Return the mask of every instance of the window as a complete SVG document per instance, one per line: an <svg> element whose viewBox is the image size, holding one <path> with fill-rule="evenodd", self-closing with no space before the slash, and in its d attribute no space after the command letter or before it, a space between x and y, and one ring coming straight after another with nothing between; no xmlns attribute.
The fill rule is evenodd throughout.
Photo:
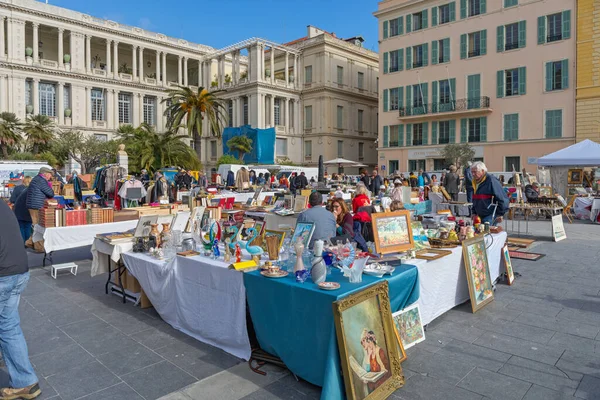
<svg viewBox="0 0 600 400"><path fill-rule="evenodd" d="M480 31L478 32L474 32L469 34L468 37L469 42L468 43L468 56L469 58L474 57L480 56L481 54L481 33Z"/></svg>
<svg viewBox="0 0 600 400"><path fill-rule="evenodd" d="M409 171L415 172L419 170L420 169L425 170L425 160L408 160L408 167Z"/></svg>
<svg viewBox="0 0 600 400"><path fill-rule="evenodd" d="M504 0L504 6L505 8L514 6L518 5L518 0ZM507 171L509 171L508 169Z"/></svg>
<svg viewBox="0 0 600 400"><path fill-rule="evenodd" d="M424 11L412 14L412 31L415 31L427 28L427 12L425 9Z"/></svg>
<svg viewBox="0 0 600 400"><path fill-rule="evenodd" d="M358 110L357 119L357 127L359 132L362 132L363 130L363 121L364 111L362 110Z"/></svg>
<svg viewBox="0 0 600 400"><path fill-rule="evenodd" d="M521 170L520 161L520 156L506 156L505 159L505 167L504 171L519 171Z"/></svg>
<svg viewBox="0 0 600 400"><path fill-rule="evenodd" d="M469 118L468 121L468 142L481 142L481 122L480 118Z"/></svg>
<svg viewBox="0 0 600 400"><path fill-rule="evenodd" d="M364 90L364 73L360 72L358 72L357 77L357 88L362 90L363 88Z"/></svg>
<svg viewBox="0 0 600 400"><path fill-rule="evenodd" d="M526 21L525 20L514 23L497 27L497 52L501 52L526 47Z"/></svg>
<svg viewBox="0 0 600 400"><path fill-rule="evenodd" d="M562 110L545 110L545 124L546 138L562 138Z"/></svg>
<svg viewBox="0 0 600 400"><path fill-rule="evenodd" d="M399 18L390 20L389 21L389 27L390 31L389 36L391 37L401 35L403 30L402 21L402 17Z"/></svg>
<svg viewBox="0 0 600 400"><path fill-rule="evenodd" d="M305 159L311 159L312 157L312 141L308 140L304 142Z"/></svg>
<svg viewBox="0 0 600 400"><path fill-rule="evenodd" d="M450 4L446 4L439 7L439 22L440 26L442 24L449 23L451 20L450 16L451 6Z"/></svg>
<svg viewBox="0 0 600 400"><path fill-rule="evenodd" d="M390 96L390 102L389 111L396 110L398 110L399 106L399 89L397 88L393 88L389 90Z"/></svg>
<svg viewBox="0 0 600 400"><path fill-rule="evenodd" d="M312 120L313 122L312 113L312 106L305 106L305 129L312 129Z"/></svg>
<svg viewBox="0 0 600 400"><path fill-rule="evenodd" d="M281 122L281 103L280 98L275 98L273 99L274 103L274 122L276 126L282 125Z"/></svg>
<svg viewBox="0 0 600 400"><path fill-rule="evenodd" d="M505 114L503 123L504 137L504 141L514 141L518 140L519 124L519 114Z"/></svg>
<svg viewBox="0 0 600 400"><path fill-rule="evenodd" d="M568 88L568 60L558 61L550 62L546 63L546 91L552 91L566 89Z"/></svg>
<svg viewBox="0 0 600 400"><path fill-rule="evenodd" d="M521 95L526 95L526 67L520 67L502 71L498 71L498 78L497 98Z"/></svg>
<svg viewBox="0 0 600 400"><path fill-rule="evenodd" d="M505 34L505 50L510 50L515 49L519 47L519 36L518 38L519 30L518 23L515 23L504 26Z"/></svg>
<svg viewBox="0 0 600 400"><path fill-rule="evenodd" d="M389 147L396 147L400 146L400 129L402 129L402 125L393 125L389 127Z"/></svg>
<svg viewBox="0 0 600 400"><path fill-rule="evenodd" d="M481 0L468 0L468 16L470 17L482 14L482 2ZM484 0L483 0L484 3L486 1Z"/></svg>
<svg viewBox="0 0 600 400"><path fill-rule="evenodd" d="M337 66L337 82L340 86L341 85L343 84L344 68L340 66Z"/></svg>
<svg viewBox="0 0 600 400"><path fill-rule="evenodd" d="M305 66L305 84L311 84L312 82L312 66Z"/></svg>
<svg viewBox="0 0 600 400"><path fill-rule="evenodd" d="M389 62L390 60L389 72L396 72L400 70L398 52L399 54L399 50L394 50L389 53Z"/></svg>
<svg viewBox="0 0 600 400"><path fill-rule="evenodd" d="M442 104L448 104L451 102L452 98L450 85L450 81L448 80L442 80L438 82L439 86L439 103Z"/></svg>
<svg viewBox="0 0 600 400"><path fill-rule="evenodd" d="M519 80L518 69L505 70L505 96L507 97L519 94Z"/></svg>
<svg viewBox="0 0 600 400"><path fill-rule="evenodd" d="M336 125L338 129L343 129L343 107L341 106L337 106L337 123Z"/></svg>
<svg viewBox="0 0 600 400"><path fill-rule="evenodd" d="M461 59L471 58L473 57L482 56L487 53L487 30L480 31L474 32L467 34L462 34L460 38L460 47Z"/></svg>
<svg viewBox="0 0 600 400"><path fill-rule="evenodd" d="M130 124L132 123L131 117L132 103L131 94L125 93L118 93L118 105L119 119L119 123Z"/></svg>
<svg viewBox="0 0 600 400"><path fill-rule="evenodd" d="M151 126L156 126L156 97L148 96L144 96L143 101L143 122Z"/></svg>
<svg viewBox="0 0 600 400"><path fill-rule="evenodd" d="M569 39L571 35L571 10L567 10L559 13L538 17L538 44L542 44Z"/></svg>
<svg viewBox="0 0 600 400"><path fill-rule="evenodd" d="M104 94L103 90L99 89L91 89L91 116L93 121L105 121L105 109Z"/></svg>
<svg viewBox="0 0 600 400"><path fill-rule="evenodd" d="M413 63L412 67L417 68L421 67L425 65L424 60L426 58L425 53L425 45L417 45L419 46L414 46L412 47L413 57Z"/></svg>
<svg viewBox="0 0 600 400"><path fill-rule="evenodd" d="M70 96L70 86L65 85L63 88L63 101L64 101L63 105L65 110L67 109L71 109L70 103L71 105Z"/></svg>
<svg viewBox="0 0 600 400"><path fill-rule="evenodd" d="M358 144L358 156L359 160L363 160L364 158L364 143L360 142Z"/></svg>
<svg viewBox="0 0 600 400"><path fill-rule="evenodd" d="M389 171L390 173L394 173L399 170L399 161L397 160L390 160L389 163Z"/></svg>
<svg viewBox="0 0 600 400"><path fill-rule="evenodd" d="M217 141L215 140L211 140L210 143L210 155L211 159L216 159L217 157Z"/></svg>
<svg viewBox="0 0 600 400"><path fill-rule="evenodd" d="M56 116L56 88L54 84L44 83L39 83L39 114L54 117Z"/></svg>
<svg viewBox="0 0 600 400"><path fill-rule="evenodd" d="M558 13L551 15L547 16L547 27L548 31L547 36L547 42L550 42L562 40L562 13Z"/></svg>
<svg viewBox="0 0 600 400"><path fill-rule="evenodd" d="M337 143L337 157L342 158L343 156L343 140L338 140Z"/></svg>
<svg viewBox="0 0 600 400"><path fill-rule="evenodd" d="M449 166L446 160L444 159L434 159L434 171L441 171L448 168Z"/></svg>
<svg viewBox="0 0 600 400"><path fill-rule="evenodd" d="M276 155L279 156L287 156L288 152L287 145L287 139L283 138L276 138Z"/></svg>
<svg viewBox="0 0 600 400"><path fill-rule="evenodd" d="M439 129L438 138L438 144L449 144L450 142L450 121L440 121L438 124L438 131Z"/></svg>
<svg viewBox="0 0 600 400"><path fill-rule="evenodd" d="M419 85L413 85L412 89L413 95L413 102L412 106L415 107L422 107L424 104L424 99L423 101L424 94L422 91L422 87Z"/></svg>
<svg viewBox="0 0 600 400"><path fill-rule="evenodd" d="M424 123L416 123L418 124L413 124L413 128L412 145L415 146L419 146L424 144Z"/></svg>
<svg viewBox="0 0 600 400"><path fill-rule="evenodd" d="M32 96L32 88L33 82L30 80L26 80L25 83L25 97L26 95L25 103L26 101L26 106L31 106L33 105Z"/></svg>
<svg viewBox="0 0 600 400"><path fill-rule="evenodd" d="M98 140L99 141L103 142L107 142L108 140L108 138L106 134L94 134L94 138Z"/></svg>
<svg viewBox="0 0 600 400"><path fill-rule="evenodd" d="M243 97L243 123L244 125L248 125L249 124L248 109L248 97Z"/></svg>
<svg viewBox="0 0 600 400"><path fill-rule="evenodd" d="M443 63L450 61L450 39L446 38L441 40L432 42L432 64Z"/></svg>

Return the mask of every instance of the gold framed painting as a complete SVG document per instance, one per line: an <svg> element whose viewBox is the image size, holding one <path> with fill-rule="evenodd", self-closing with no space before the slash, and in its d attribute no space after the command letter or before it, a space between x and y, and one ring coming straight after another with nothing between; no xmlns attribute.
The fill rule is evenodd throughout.
<svg viewBox="0 0 600 400"><path fill-rule="evenodd" d="M568 184L582 184L583 182L583 170L581 169L569 169L568 172Z"/></svg>
<svg viewBox="0 0 600 400"><path fill-rule="evenodd" d="M553 197L553 190L551 186L540 186L539 189L539 196L542 197Z"/></svg>
<svg viewBox="0 0 600 400"><path fill-rule="evenodd" d="M396 390L404 385L404 380L398 343L394 329L388 291L388 281L383 281L333 303L333 309L341 361L346 391L346 397L350 400L374 400L385 399Z"/></svg>
<svg viewBox="0 0 600 400"><path fill-rule="evenodd" d="M386 254L400 252L415 248L410 218L410 211L406 210L402 210L388 213L378 213L372 214L372 222L376 251L379 254Z"/></svg>
<svg viewBox="0 0 600 400"><path fill-rule="evenodd" d="M424 250L417 251L416 254L416 258L418 259L422 259L430 261L438 259L448 255L452 254L452 251L447 250L435 249L422 249Z"/></svg>
<svg viewBox="0 0 600 400"><path fill-rule="evenodd" d="M281 247L283 244L286 233L285 231L272 230L266 229L265 232L265 238L271 236L277 236L279 239L279 249L281 249Z"/></svg>
<svg viewBox="0 0 600 400"><path fill-rule="evenodd" d="M469 292L473 314L490 302L494 300L494 296L491 279L484 236L480 235L462 242L464 264L469 288Z"/></svg>

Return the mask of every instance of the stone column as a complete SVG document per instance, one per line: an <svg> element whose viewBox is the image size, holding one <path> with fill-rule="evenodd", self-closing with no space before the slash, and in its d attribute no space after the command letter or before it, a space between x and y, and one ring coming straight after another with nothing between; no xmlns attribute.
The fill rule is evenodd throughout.
<svg viewBox="0 0 600 400"><path fill-rule="evenodd" d="M34 78L32 84L32 90L31 94L32 94L33 115L38 115L39 113L39 84L40 80L36 78Z"/></svg>
<svg viewBox="0 0 600 400"><path fill-rule="evenodd" d="M144 61L144 49L141 45L139 48L138 75L138 80L143 83L144 73L144 66L145 68Z"/></svg>
<svg viewBox="0 0 600 400"><path fill-rule="evenodd" d="M270 113L270 125L271 127L275 127L275 120L274 116L275 108L275 96L273 95L271 96ZM280 104L280 118L281 116L281 102Z"/></svg>
<svg viewBox="0 0 600 400"><path fill-rule="evenodd" d="M132 77L134 81L137 80L138 75L137 68L137 47L136 45L132 45Z"/></svg>
<svg viewBox="0 0 600 400"><path fill-rule="evenodd" d="M64 29L62 28L58 28L58 64L61 69L63 66L63 37Z"/></svg>
<svg viewBox="0 0 600 400"><path fill-rule="evenodd" d="M160 63L160 53L157 49L156 51L155 68L156 80L156 84L159 85L160 83L160 76L161 72Z"/></svg>
<svg viewBox="0 0 600 400"><path fill-rule="evenodd" d="M113 97L114 119L113 117L114 124L114 128L115 130L119 128L120 124L119 119L119 104L118 99L119 91L117 90L113 90L112 93Z"/></svg>
<svg viewBox="0 0 600 400"><path fill-rule="evenodd" d="M301 110L300 101L295 99L294 103L295 109L294 116L295 120L294 125L294 131L297 135L302 133L302 126L303 124L300 119L301 117Z"/></svg>
<svg viewBox="0 0 600 400"><path fill-rule="evenodd" d="M300 75L298 72L298 56L296 55L294 55L294 62L293 69L294 75L293 74L294 79L293 86L295 88L299 87L297 86L298 84Z"/></svg>
<svg viewBox="0 0 600 400"><path fill-rule="evenodd" d="M144 95L140 94L138 94L139 98L139 108L138 113L139 111L139 117L140 125L143 121L144 123L143 105Z"/></svg>
<svg viewBox="0 0 600 400"><path fill-rule="evenodd" d="M119 77L118 73L119 75L118 68L119 70L118 57L118 46L119 42L118 41L114 41L114 56L113 73L114 79L118 79Z"/></svg>
<svg viewBox="0 0 600 400"><path fill-rule="evenodd" d="M198 64L198 86L200 87L204 86L203 83L203 64L199 59Z"/></svg>
<svg viewBox="0 0 600 400"><path fill-rule="evenodd" d="M289 54L286 50L285 55L285 75L284 73L286 85L287 87L289 84ZM286 122L287 124L287 119Z"/></svg>
<svg viewBox="0 0 600 400"><path fill-rule="evenodd" d="M139 107L140 97L139 93L134 93L132 96L132 118L133 126L138 127L141 123L139 116Z"/></svg>
<svg viewBox="0 0 600 400"><path fill-rule="evenodd" d="M188 58L186 57L184 58L183 75L183 84L184 86L188 86Z"/></svg>
<svg viewBox="0 0 600 400"><path fill-rule="evenodd" d="M106 55L105 66L106 74L108 77L111 71L111 52L110 47L111 41L110 39L106 39Z"/></svg>
<svg viewBox="0 0 600 400"><path fill-rule="evenodd" d="M0 57L3 58L5 57L5 51L6 53L5 44L5 18L4 16L0 16Z"/></svg>
<svg viewBox="0 0 600 400"><path fill-rule="evenodd" d="M86 116L86 124L87 128L92 126L91 111L91 88L89 87L85 87L85 94L86 98L85 102L86 106L86 111L87 115Z"/></svg>
<svg viewBox="0 0 600 400"><path fill-rule="evenodd" d="M270 62L270 75L271 73L270 80L271 84L273 84L275 80L274 62L275 56L275 48L273 47L271 47Z"/></svg>
<svg viewBox="0 0 600 400"><path fill-rule="evenodd" d="M156 127L157 131L163 131L165 127L164 126L164 120L163 122L164 114L164 108L165 104L163 103L162 102L163 98L161 97L157 97L157 104Z"/></svg>
<svg viewBox="0 0 600 400"><path fill-rule="evenodd" d="M58 82L57 104L57 109L58 125L64 125L64 82Z"/></svg>
<svg viewBox="0 0 600 400"><path fill-rule="evenodd" d="M85 69L88 74L91 70L91 37L90 35L86 35L86 53L85 60L86 65Z"/></svg>
<svg viewBox="0 0 600 400"><path fill-rule="evenodd" d="M290 119L290 111L291 99L287 98L286 98L284 104L285 102L285 119L284 124L286 128L286 133L290 133L291 128Z"/></svg>
<svg viewBox="0 0 600 400"><path fill-rule="evenodd" d="M115 129L119 126L114 124L115 120L114 112L115 108L114 103L114 97L115 89L106 89L106 129ZM117 116L117 122L118 120L118 114Z"/></svg>
<svg viewBox="0 0 600 400"><path fill-rule="evenodd" d="M36 64L39 62L39 24L35 22L31 25L33 25L33 63Z"/></svg>
<svg viewBox="0 0 600 400"><path fill-rule="evenodd" d="M217 70L217 76L218 88L221 89L223 88L224 80L224 56L220 56L218 59Z"/></svg>
<svg viewBox="0 0 600 400"><path fill-rule="evenodd" d="M182 56L178 55L178 76L177 83L181 86L183 82L182 77Z"/></svg>
<svg viewBox="0 0 600 400"><path fill-rule="evenodd" d="M163 86L167 86L167 77L166 56L166 52L163 52L162 55L162 78ZM159 79L158 76L157 79Z"/></svg>

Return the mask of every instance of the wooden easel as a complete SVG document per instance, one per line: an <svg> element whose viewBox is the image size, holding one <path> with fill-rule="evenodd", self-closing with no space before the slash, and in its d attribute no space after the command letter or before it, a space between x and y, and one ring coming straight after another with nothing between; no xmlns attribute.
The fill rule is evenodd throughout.
<svg viewBox="0 0 600 400"><path fill-rule="evenodd" d="M571 216L572 212L572 208L574 204L575 199L579 196L575 194L574 196L573 194L566 206L563 210L563 215L566 216L570 223L572 224L573 220Z"/></svg>

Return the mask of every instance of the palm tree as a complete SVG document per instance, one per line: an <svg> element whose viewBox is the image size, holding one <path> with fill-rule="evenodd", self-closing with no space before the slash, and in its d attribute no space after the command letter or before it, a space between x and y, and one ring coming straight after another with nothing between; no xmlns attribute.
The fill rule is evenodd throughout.
<svg viewBox="0 0 600 400"><path fill-rule="evenodd" d="M229 150L238 152L239 161L243 162L243 158L246 153L249 153L253 150L252 146L253 140L244 135L239 136L235 136L228 140L226 144Z"/></svg>
<svg viewBox="0 0 600 400"><path fill-rule="evenodd" d="M32 146L32 151L34 155L38 154L40 146L46 146L54 137L54 132L56 127L53 121L46 115L39 114L37 115L28 117L23 129L28 141Z"/></svg>
<svg viewBox="0 0 600 400"><path fill-rule="evenodd" d="M0 115L0 147L2 151L4 158L8 158L8 148L15 145L19 143L22 139L20 135L21 129L21 124L19 120L14 113L6 112L2 112Z"/></svg>
<svg viewBox="0 0 600 400"><path fill-rule="evenodd" d="M210 92L203 87L199 87L196 93L187 87L179 86L178 89L173 89L168 91L168 97L161 102L167 102L167 107L165 113L167 117L167 130L174 132L179 128L184 126L188 129L188 133L193 137L194 145L198 159L201 159L201 138L203 134L202 123L206 117L209 125L209 132L216 137L220 137L223 128L223 124L227 121L227 111L223 100L217 97L217 91Z"/></svg>

